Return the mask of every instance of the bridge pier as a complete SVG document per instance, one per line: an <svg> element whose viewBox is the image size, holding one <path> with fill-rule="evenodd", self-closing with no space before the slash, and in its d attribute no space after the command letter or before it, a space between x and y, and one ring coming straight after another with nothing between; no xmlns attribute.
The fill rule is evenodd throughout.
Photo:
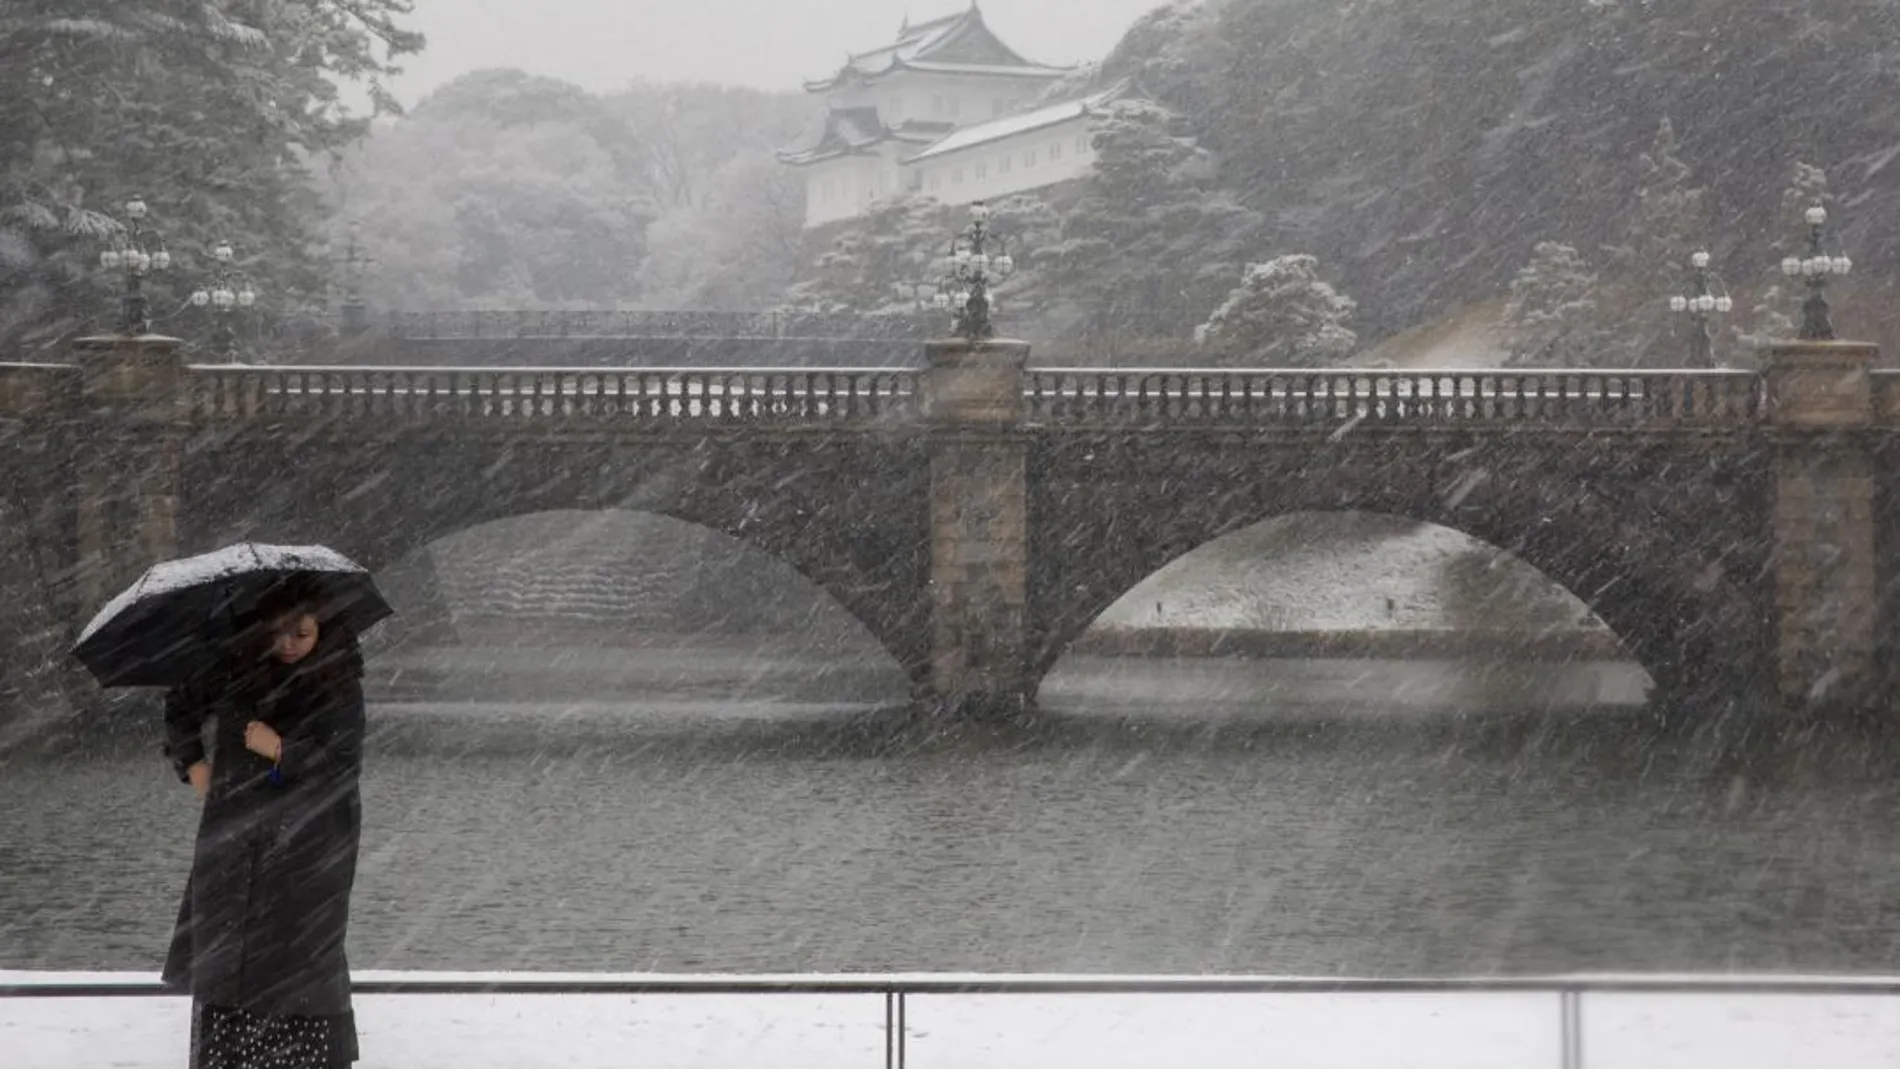
<svg viewBox="0 0 1900 1069"><path fill-rule="evenodd" d="M930 456L929 506L931 643L926 697L938 710L973 717L1010 717L1024 712L1033 696L1026 655L1027 579L1027 446L1023 433L1023 371L1030 347L1015 341L940 341L926 344L927 368L921 385Z"/></svg>
<svg viewBox="0 0 1900 1069"><path fill-rule="evenodd" d="M189 411L186 368L179 339L147 335L87 337L74 342L79 375L79 411L75 426L75 515L74 619L81 622L152 564L178 555L180 502Z"/></svg>
<svg viewBox="0 0 1900 1069"><path fill-rule="evenodd" d="M1772 587L1778 699L1783 712L1799 716L1864 714L1880 702L1879 614L1881 570L1876 548L1876 417L1871 372L1877 348L1867 343L1806 341L1775 347L1766 366L1767 415L1773 460L1773 485L1770 512Z"/></svg>

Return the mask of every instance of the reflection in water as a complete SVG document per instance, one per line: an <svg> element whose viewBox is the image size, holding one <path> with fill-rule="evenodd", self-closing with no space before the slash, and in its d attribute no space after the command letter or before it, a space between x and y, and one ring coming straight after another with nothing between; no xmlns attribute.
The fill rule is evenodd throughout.
<svg viewBox="0 0 1900 1069"><path fill-rule="evenodd" d="M1635 969L1888 970L1900 927L1884 904L1900 872L1890 762L1811 757L1813 769L1763 779L1720 770L1681 738L1659 736L1641 710L1468 707L1487 716L1422 715L1423 695L1449 684L1436 666L1408 691L1384 665L1386 702L1308 703L1323 715L1285 717L1295 685L1247 712L1248 673L1270 669L1315 682L1342 667L1074 662L1053 680L1045 729L879 736L887 712L812 699L801 704L732 697L561 704L385 704L375 709L352 959L358 968L513 968L645 970L1076 970L1403 974ZM0 827L0 968L156 968L185 871L194 807L155 754L156 734L111 748L6 759L7 819ZM1596 701L1615 696L1616 672L1596 666L1592 679L1550 682Z"/></svg>

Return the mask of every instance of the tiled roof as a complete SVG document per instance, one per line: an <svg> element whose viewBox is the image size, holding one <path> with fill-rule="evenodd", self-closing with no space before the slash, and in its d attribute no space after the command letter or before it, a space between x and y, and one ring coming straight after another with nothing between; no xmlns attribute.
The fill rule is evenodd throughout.
<svg viewBox="0 0 1900 1069"><path fill-rule="evenodd" d="M1089 95L958 128L930 144L921 151L903 161L907 164L938 157L1078 118L1125 95L1131 87L1130 81L1124 80L1105 89Z"/></svg>
<svg viewBox="0 0 1900 1069"><path fill-rule="evenodd" d="M1011 50L987 28L977 7L973 4L963 12L913 25L906 23L893 43L868 52L849 55L843 67L831 77L805 83L808 91L821 92L854 82L872 82L899 70L910 69L944 73L967 73L1055 78L1067 73L1067 69L1035 64Z"/></svg>
<svg viewBox="0 0 1900 1069"><path fill-rule="evenodd" d="M778 159L789 165L807 165L840 156L864 151L887 141L925 145L941 137L951 127L943 123L906 122L895 128L887 126L881 121L874 106L834 107L827 110L822 126L801 144L778 152Z"/></svg>

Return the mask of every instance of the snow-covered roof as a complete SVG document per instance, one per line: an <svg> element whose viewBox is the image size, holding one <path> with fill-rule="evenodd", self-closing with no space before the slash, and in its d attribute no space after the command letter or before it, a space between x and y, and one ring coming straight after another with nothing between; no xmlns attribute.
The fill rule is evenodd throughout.
<svg viewBox="0 0 1900 1069"><path fill-rule="evenodd" d="M952 128L950 124L908 121L893 127L884 124L874 106L828 107L820 129L800 143L776 153L780 161L792 166L804 166L845 155L862 152L888 141L918 145L926 145L942 136L945 131Z"/></svg>
<svg viewBox="0 0 1900 1069"><path fill-rule="evenodd" d="M1083 117L1125 94L1132 84L1125 80L1108 88L1086 96L1048 105L959 128L933 142L921 151L902 162L909 164L936 158Z"/></svg>
<svg viewBox="0 0 1900 1069"><path fill-rule="evenodd" d="M847 84L871 82L905 69L934 73L1003 76L1053 79L1068 73L1068 69L1033 63L1009 48L987 28L975 3L962 12L913 25L906 21L894 42L869 52L849 54L845 63L833 76L804 83L808 92L824 92Z"/></svg>

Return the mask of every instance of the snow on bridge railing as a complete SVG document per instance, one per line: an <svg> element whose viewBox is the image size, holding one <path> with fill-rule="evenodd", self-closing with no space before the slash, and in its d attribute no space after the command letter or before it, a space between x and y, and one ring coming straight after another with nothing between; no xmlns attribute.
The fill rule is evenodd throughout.
<svg viewBox="0 0 1900 1069"><path fill-rule="evenodd" d="M209 420L279 417L365 418L412 422L444 420L674 422L829 422L896 419L911 414L917 375L902 369L836 368L478 368L195 365L191 369L191 408L196 419Z"/></svg>
<svg viewBox="0 0 1900 1069"><path fill-rule="evenodd" d="M391 313L390 336L410 340L439 340L643 337L647 338L877 340L925 340L941 322L912 315L791 312L727 312L646 310L461 310L451 311Z"/></svg>
<svg viewBox="0 0 1900 1069"><path fill-rule="evenodd" d="M1484 424L1628 427L1733 426L1756 421L1762 410L1762 380L1755 372L1720 370L1582 370L1133 369L1045 368L1031 370L1025 396L1031 422L1047 424L1233 424L1267 426L1335 425L1349 423L1464 426Z"/></svg>

